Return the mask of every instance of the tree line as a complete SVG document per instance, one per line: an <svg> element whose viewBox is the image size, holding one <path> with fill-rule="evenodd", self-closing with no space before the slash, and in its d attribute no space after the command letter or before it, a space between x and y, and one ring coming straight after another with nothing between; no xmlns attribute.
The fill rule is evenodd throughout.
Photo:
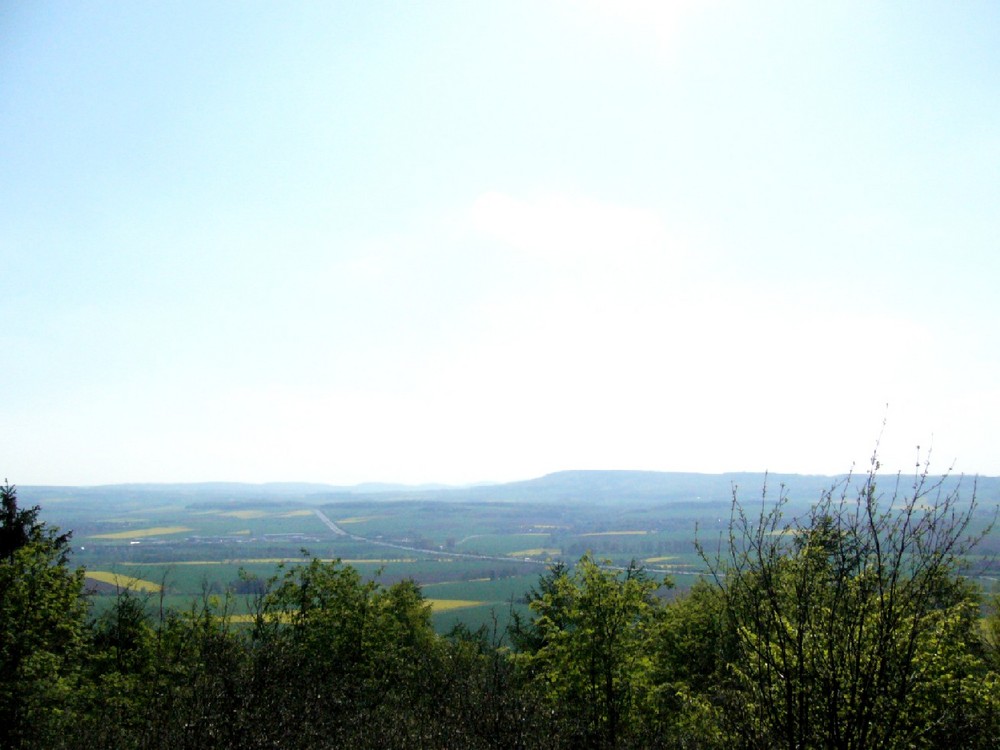
<svg viewBox="0 0 1000 750"><path fill-rule="evenodd" d="M0 748L651 748L993 748L1000 733L1000 620L990 598L962 574L980 536L969 534L975 505L922 473L881 492L875 460L867 477L830 488L803 518L786 518L787 499L782 489L751 509L734 496L728 530L716 543L702 539L698 547L709 573L688 591L672 597L637 564L618 571L585 554L575 565L554 564L528 593L529 616L513 615L509 626L435 634L421 588L410 580L388 586L363 578L352 566L312 559L250 586L252 617L235 620L230 596L204 596L185 610L166 610L153 599L122 590L106 613L92 617L84 594L82 570L71 567L68 536L38 520L39 508L21 509L13 486L0 487Z"/></svg>

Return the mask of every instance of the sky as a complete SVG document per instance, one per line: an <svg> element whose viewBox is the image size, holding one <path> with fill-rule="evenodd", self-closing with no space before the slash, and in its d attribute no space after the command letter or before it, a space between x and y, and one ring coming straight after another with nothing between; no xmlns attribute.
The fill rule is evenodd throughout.
<svg viewBox="0 0 1000 750"><path fill-rule="evenodd" d="M909 472L929 458L932 470L1000 476L1000 43L1000 4L993 2L767 2L548 0L489 2L15 2L0 4L0 475L22 485L200 481L445 482L509 481L567 469L836 473L866 469L876 443L886 470Z"/></svg>

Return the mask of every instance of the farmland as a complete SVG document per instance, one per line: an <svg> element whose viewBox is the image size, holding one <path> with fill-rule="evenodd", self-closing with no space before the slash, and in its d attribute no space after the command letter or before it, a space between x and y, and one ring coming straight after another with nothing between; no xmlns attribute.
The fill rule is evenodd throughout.
<svg viewBox="0 0 1000 750"><path fill-rule="evenodd" d="M588 552L616 567L638 561L656 579L670 578L680 590L689 587L705 569L694 545L696 535L711 553L729 521L732 478L614 472L568 473L554 481L435 491L396 490L373 493L238 485L81 488L21 488L25 502L42 506L44 520L73 532L73 563L86 567L94 610L102 611L122 587L138 592L163 606L185 609L207 596L220 598L235 616L247 616L262 582L276 575L280 566L296 565L310 557L338 559L386 585L407 578L418 582L432 607L434 626L444 632L460 621L472 627L505 623L512 608L524 609L524 596L553 561L573 562ZM790 481L789 515L802 514L832 478L805 477ZM984 524L997 494L995 479L980 485ZM744 487L763 486L763 476L739 476ZM992 551L992 536L981 551Z"/></svg>

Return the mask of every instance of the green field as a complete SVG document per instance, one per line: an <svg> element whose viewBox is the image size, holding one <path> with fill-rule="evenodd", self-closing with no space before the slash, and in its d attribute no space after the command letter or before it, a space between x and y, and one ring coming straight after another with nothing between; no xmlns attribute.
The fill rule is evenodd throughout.
<svg viewBox="0 0 1000 750"><path fill-rule="evenodd" d="M434 624L442 632L461 622L473 628L506 624L512 609L524 610L525 594L553 561L572 563L587 553L621 568L636 560L661 581L668 576L680 590L689 587L706 569L693 544L697 535L710 554L729 524L730 498L720 491L713 497L693 483L688 496L635 496L592 493L581 483L551 497L540 491L515 494L511 485L460 492L317 495L253 494L253 488L230 492L165 486L153 490L141 487L26 489L27 500L42 507L43 520L73 532L73 561L92 572L88 581L95 613L107 606L119 588L128 587L149 598L151 607L185 607L213 596L239 615L249 612L260 583L276 575L279 565L296 565L312 556L342 561L387 585L406 578L418 582L434 605ZM983 544L975 564L993 569L999 545L993 534ZM798 499L785 508L790 517L807 513L808 502ZM322 513L345 533L337 534L319 517ZM991 505L982 512L979 525L989 522ZM128 586L133 579L147 583Z"/></svg>

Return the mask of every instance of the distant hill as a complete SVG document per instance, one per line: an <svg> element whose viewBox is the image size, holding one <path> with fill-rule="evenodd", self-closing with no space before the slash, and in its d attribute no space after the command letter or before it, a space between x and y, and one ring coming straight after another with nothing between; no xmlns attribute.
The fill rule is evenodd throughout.
<svg viewBox="0 0 1000 750"><path fill-rule="evenodd" d="M485 492L510 496L526 494L538 500L564 501L585 499L605 503L633 502L710 501L730 500L735 486L742 496L759 495L766 483L774 493L783 483L796 492L817 496L843 477L795 475L766 475L762 473L734 473L708 474L673 472L635 471L576 470L558 472L535 479L488 488Z"/></svg>
<svg viewBox="0 0 1000 750"><path fill-rule="evenodd" d="M341 486L317 483L279 482L258 484L231 482L199 482L195 483L137 483L85 486L52 486L32 485L18 486L18 492L24 502L39 503L46 499L60 501L73 499L104 498L120 499L131 498L164 499L191 498L195 500L238 501L289 499L304 500L328 497L332 495L381 495L387 493L431 492L448 489L449 485L433 484L415 486L374 482L348 486Z"/></svg>
<svg viewBox="0 0 1000 750"><path fill-rule="evenodd" d="M309 483L281 483L251 484L220 482L180 484L132 484L79 487L22 486L18 490L24 502L34 504L104 498L112 500L144 500L187 499L191 502L221 502L248 503L281 499L321 503L345 499L377 502L416 500L423 501L581 503L605 505L726 502L731 500L734 488L743 503L760 498L766 484L768 495L774 497L783 489L793 501L811 502L833 486L841 487L848 477L844 475L834 476L740 472L715 474L614 470L575 470L557 472L533 479L500 484L459 487L440 485L413 486L379 483L344 486ZM1000 477L956 477L946 479L945 489L952 488L960 481L963 496L971 496L973 481L977 482L977 496L982 507L1000 503ZM896 480L895 475L881 477L880 487L891 496ZM900 479L901 493L912 485L912 476ZM862 475L850 479L852 487L864 480Z"/></svg>
<svg viewBox="0 0 1000 750"><path fill-rule="evenodd" d="M839 493L846 481L854 488L864 480L865 476L778 474L736 472L716 474L615 470L576 470L557 472L533 479L494 485L419 491L411 488L377 495L351 494L352 499L367 497L373 500L417 500L561 503L582 503L608 505L651 505L682 502L730 502L735 490L742 502L759 499L766 486L767 494L773 498L783 491L795 502L812 502L835 486ZM1000 503L1000 477L979 477L976 495L982 505ZM946 488L954 487L959 481L965 495L971 494L973 478L956 477L946 479ZM896 476L886 475L879 480L884 492L891 494L896 482ZM912 485L912 477L901 479L901 492ZM326 496L328 500L335 500L340 492ZM938 481L941 477L932 477L930 482Z"/></svg>

